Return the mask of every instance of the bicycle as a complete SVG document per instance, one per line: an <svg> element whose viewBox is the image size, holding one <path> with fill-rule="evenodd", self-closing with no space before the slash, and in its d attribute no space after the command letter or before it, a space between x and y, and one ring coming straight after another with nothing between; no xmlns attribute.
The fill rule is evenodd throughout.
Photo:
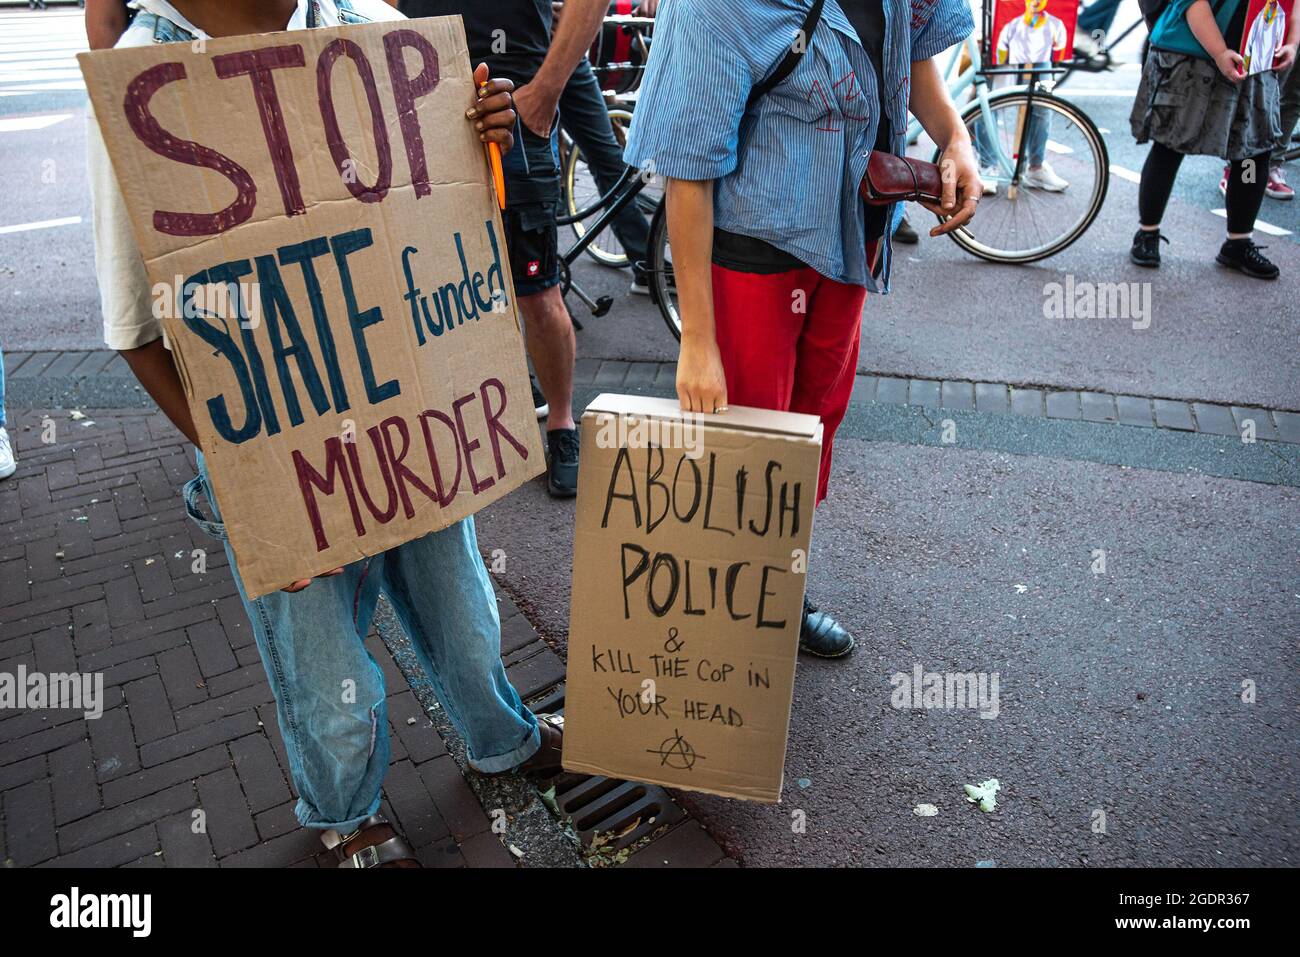
<svg viewBox="0 0 1300 957"><path fill-rule="evenodd" d="M1103 206L1109 183L1109 157L1102 135L1090 118L1078 106L1054 93L1054 79L1066 72L1062 66L1028 67L1019 66L983 67L980 45L971 37L952 51L944 73L952 98L960 104L966 95L971 99L959 111L975 147L985 185L979 213L970 224L948 234L959 246L977 257L994 262L1024 264L1043 260L1068 248L1088 229ZM1046 160L1048 152L1069 176L1067 188L1052 191L1027 185L1027 160ZM907 130L907 143L916 144L922 131L919 122L913 119ZM994 92L990 82L1004 76L1019 82ZM985 1L985 37L992 29L991 4ZM932 159L937 163L941 151L936 148Z"/></svg>
<svg viewBox="0 0 1300 957"><path fill-rule="evenodd" d="M574 292L596 318L605 315L613 305L612 296L590 297L572 278L572 264L584 253L605 267L622 268L632 265L610 225L633 202L647 218L653 217L662 200L662 189L654 178L627 167L618 181L603 195L577 146L562 128L560 140L561 200L564 212L557 216L557 226L570 226L576 241L560 255L562 293ZM614 13L606 17L601 31L589 54L593 71L600 80L614 137L621 147L625 143L653 32L654 19ZM581 321L570 314L576 328L582 329Z"/></svg>
<svg viewBox="0 0 1300 957"><path fill-rule="evenodd" d="M635 100L653 37L654 18L612 13L606 17L588 56L594 73L600 81L614 137L621 147L625 145ZM581 151L562 128L560 142L562 206L566 211L557 221L570 227L576 239L581 239L590 227L593 208L598 210L601 192L587 166ZM598 263L615 268L628 267L629 259L612 231L586 247L587 254ZM652 204L643 198L639 203L648 216L652 211Z"/></svg>
<svg viewBox="0 0 1300 957"><path fill-rule="evenodd" d="M948 234L959 246L981 259L1005 263L1031 263L1059 253L1079 239L1094 221L1104 202L1109 183L1109 157L1099 129L1079 107L1054 93L1052 79L1066 72L1061 66L984 68L978 43L970 37L951 51L944 73L954 100L971 99L959 110L981 162L985 191L979 215L967 226ZM664 203L660 201L654 207L644 268L650 279L650 293L671 333L680 340L681 327ZM565 256L566 269L608 225L626 203L634 200L655 177L629 169L617 188L579 212L598 216ZM1066 189L1051 192L1026 185L1029 155L1040 147L1070 178ZM917 144L923 129L914 119L907 129L907 143ZM1002 76L1020 80L1017 84L993 92L990 82ZM986 1L985 37L991 34L992 4ZM590 306L608 309L607 296L594 303L579 290L579 294Z"/></svg>
<svg viewBox="0 0 1300 957"><path fill-rule="evenodd" d="M566 296L572 290L588 308L594 317L604 316L612 306L613 300L611 296L590 297L572 278L572 264L587 251L631 202L651 203L645 210L653 217L652 223L661 218L662 198L656 201L641 199L641 193L656 180L654 176L629 166L613 188L593 203L570 216L560 217L557 221L562 224L585 220L583 231L572 245L560 255L561 291ZM651 277L651 294L652 302L658 302L657 277ZM583 329L582 322L570 313L570 318L577 330ZM651 230L651 243L656 242L653 224Z"/></svg>

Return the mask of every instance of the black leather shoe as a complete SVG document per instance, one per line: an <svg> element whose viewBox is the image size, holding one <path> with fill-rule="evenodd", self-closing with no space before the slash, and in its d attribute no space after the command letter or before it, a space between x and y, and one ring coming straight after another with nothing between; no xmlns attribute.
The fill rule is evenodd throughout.
<svg viewBox="0 0 1300 957"><path fill-rule="evenodd" d="M576 429L558 429L547 432L548 449L550 454L547 476L548 490L553 497L562 498L576 497L577 491L579 456L579 437Z"/></svg>
<svg viewBox="0 0 1300 957"><path fill-rule="evenodd" d="M897 242L910 245L918 244L919 238L918 234L911 224L905 215L900 221L894 233L893 239Z"/></svg>
<svg viewBox="0 0 1300 957"><path fill-rule="evenodd" d="M805 598L799 646L801 652L825 658L837 658L849 654L855 646L854 638L830 616L818 610L814 604Z"/></svg>

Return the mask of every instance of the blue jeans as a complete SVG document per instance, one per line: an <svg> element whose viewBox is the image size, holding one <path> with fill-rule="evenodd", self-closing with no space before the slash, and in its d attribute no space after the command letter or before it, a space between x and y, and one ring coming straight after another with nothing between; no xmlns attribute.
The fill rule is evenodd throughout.
<svg viewBox="0 0 1300 957"><path fill-rule="evenodd" d="M1039 166L1044 162L1047 142L1050 134L1051 124L1050 111L1041 107L1033 107L1027 120L1024 140L1027 166ZM975 120L974 140L979 163L983 167L996 167L999 173L1010 172L1001 168L998 159L998 150L994 140L995 132L989 130L981 117ZM1030 64L1034 68L1046 68L1052 66L1050 62ZM1001 113L1005 117L1007 111L996 111L992 114L995 118ZM1015 157L1009 157L1013 162ZM1013 127L1010 132L1014 135Z"/></svg>
<svg viewBox="0 0 1300 957"><path fill-rule="evenodd" d="M6 423L5 404L5 388L4 371L3 354L0 350L0 428L4 427Z"/></svg>
<svg viewBox="0 0 1300 957"><path fill-rule="evenodd" d="M623 159L623 148L614 136L600 84L588 60L584 57L575 69L562 92L559 104L563 127L580 149L595 182L602 195L607 194L617 183L626 168ZM615 235L633 263L646 259L650 223L634 201L610 223Z"/></svg>
<svg viewBox="0 0 1300 957"><path fill-rule="evenodd" d="M187 513L205 532L223 541L277 705L277 714L298 799L295 816L304 826L348 833L379 808L382 783L390 758L384 677L364 644L381 590L388 598L450 719L466 742L471 765L487 773L508 770L530 757L541 744L536 720L507 679L500 657L499 619L491 583L478 551L472 518L348 566L341 575L318 579L300 593L275 592L251 602L246 596L216 504L210 495L205 464L199 455L199 475L184 486ZM213 518L203 516L200 499L205 499Z"/></svg>

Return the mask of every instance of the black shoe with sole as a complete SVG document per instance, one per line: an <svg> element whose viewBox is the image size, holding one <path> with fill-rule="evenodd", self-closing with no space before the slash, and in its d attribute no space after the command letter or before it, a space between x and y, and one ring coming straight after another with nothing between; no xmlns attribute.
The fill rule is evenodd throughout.
<svg viewBox="0 0 1300 957"><path fill-rule="evenodd" d="M893 237L894 241L904 244L913 245L918 243L919 239L918 233L911 225L907 217L905 215L900 221L898 226L895 231Z"/></svg>
<svg viewBox="0 0 1300 957"><path fill-rule="evenodd" d="M1256 245L1250 237L1238 239L1229 239L1224 242L1216 258L1218 263L1241 272L1253 278L1273 280L1278 278L1281 270L1260 252L1263 247Z"/></svg>
<svg viewBox="0 0 1300 957"><path fill-rule="evenodd" d="M577 490L579 455L579 437L576 429L558 429L547 431L547 438L550 460L547 473L547 486L551 496L559 498L570 498L576 496Z"/></svg>
<svg viewBox="0 0 1300 957"><path fill-rule="evenodd" d="M799 645L799 651L825 658L837 658L849 654L855 646L854 638L831 617L817 608L812 602L805 598Z"/></svg>
<svg viewBox="0 0 1300 957"><path fill-rule="evenodd" d="M1135 233L1129 257L1137 265L1150 268L1159 267L1161 259L1159 246L1160 242L1170 243L1168 239L1158 230L1139 230Z"/></svg>

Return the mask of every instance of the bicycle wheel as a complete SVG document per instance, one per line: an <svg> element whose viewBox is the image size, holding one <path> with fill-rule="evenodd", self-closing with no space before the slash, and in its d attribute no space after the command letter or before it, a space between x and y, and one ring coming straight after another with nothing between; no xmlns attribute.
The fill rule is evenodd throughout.
<svg viewBox="0 0 1300 957"><path fill-rule="evenodd" d="M1068 247L1088 229L1102 207L1109 183L1109 160L1104 141L1092 120L1072 103L1044 92L1034 94L1032 111L1026 108L1029 98L1025 90L1014 90L992 95L985 101L977 97L962 113L976 152L986 189L977 214L970 224L949 234L955 242L973 255L990 261L1008 263L1030 263L1055 255ZM1015 171L1021 144L1028 151L1018 176Z"/></svg>
<svg viewBox="0 0 1300 957"><path fill-rule="evenodd" d="M647 251L652 295L670 332L680 341L681 337L681 321L679 312L667 226L666 203L661 200L652 218Z"/></svg>
<svg viewBox="0 0 1300 957"><path fill-rule="evenodd" d="M583 210L597 204L602 194L577 145L571 143L563 162L563 200L569 216L575 216ZM586 248L587 254L601 264L613 267L626 267L629 262L626 252L612 229L607 229ZM631 111L616 108L608 110L615 137L621 146L625 146L627 130L632 118ZM601 215L603 208L598 208L584 219L576 219L569 225L577 240L585 235L589 225Z"/></svg>

